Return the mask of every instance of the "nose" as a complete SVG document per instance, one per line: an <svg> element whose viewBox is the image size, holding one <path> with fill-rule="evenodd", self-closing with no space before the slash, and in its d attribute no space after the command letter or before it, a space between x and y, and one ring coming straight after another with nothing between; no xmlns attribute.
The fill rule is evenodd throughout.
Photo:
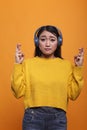
<svg viewBox="0 0 87 130"><path fill-rule="evenodd" d="M46 46L50 46L50 40L48 38L46 41Z"/></svg>

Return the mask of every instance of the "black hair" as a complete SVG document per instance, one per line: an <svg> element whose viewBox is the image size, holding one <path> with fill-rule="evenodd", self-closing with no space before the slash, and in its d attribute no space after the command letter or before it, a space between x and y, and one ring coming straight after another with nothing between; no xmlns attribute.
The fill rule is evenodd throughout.
<svg viewBox="0 0 87 130"><path fill-rule="evenodd" d="M37 33L37 36L39 40L39 36L40 36L42 32L46 30L46 31L50 32L56 36L57 38L57 40L60 35L57 28L54 26L46 25L48 26L44 26L40 27ZM56 51L55 49L54 56L57 57L62 58L61 53L61 45L58 45ZM34 56L36 57L37 56L41 57L42 53L38 46L35 46L35 52Z"/></svg>

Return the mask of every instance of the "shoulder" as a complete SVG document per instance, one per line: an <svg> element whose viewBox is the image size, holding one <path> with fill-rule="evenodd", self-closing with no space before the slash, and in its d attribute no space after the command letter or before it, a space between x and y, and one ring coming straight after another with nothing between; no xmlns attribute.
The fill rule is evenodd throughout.
<svg viewBox="0 0 87 130"><path fill-rule="evenodd" d="M36 61L39 60L35 57L31 57L33 58L28 58L24 60L23 64L31 64L31 63Z"/></svg>
<svg viewBox="0 0 87 130"><path fill-rule="evenodd" d="M59 58L59 61L64 64L72 66L71 65L73 64L68 60Z"/></svg>
<svg viewBox="0 0 87 130"><path fill-rule="evenodd" d="M63 65L66 70L72 70L73 69L73 65L71 61L65 59L61 59L61 67Z"/></svg>

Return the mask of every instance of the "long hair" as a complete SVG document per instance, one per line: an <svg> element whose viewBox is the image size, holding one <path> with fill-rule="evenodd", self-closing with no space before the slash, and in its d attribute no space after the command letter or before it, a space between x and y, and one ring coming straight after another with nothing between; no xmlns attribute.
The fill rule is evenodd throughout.
<svg viewBox="0 0 87 130"><path fill-rule="evenodd" d="M44 26L40 27L37 33L37 38L39 39L40 36L42 32L46 30L47 31L55 35L57 38L57 40L60 35L58 32L58 29L57 28L53 26L47 25L48 26ZM61 53L61 45L58 45L56 51L55 49L54 56L57 57L62 58ZM36 57L37 56L41 57L42 53L38 46L35 45L35 52L34 56Z"/></svg>

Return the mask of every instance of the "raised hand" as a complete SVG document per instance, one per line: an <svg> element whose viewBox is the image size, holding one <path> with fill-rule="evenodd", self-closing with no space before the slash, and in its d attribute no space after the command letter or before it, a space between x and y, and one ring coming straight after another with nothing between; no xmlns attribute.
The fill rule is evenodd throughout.
<svg viewBox="0 0 87 130"><path fill-rule="evenodd" d="M22 63L24 59L24 55L21 50L21 44L17 44L16 48L15 61L17 63L21 64Z"/></svg>
<svg viewBox="0 0 87 130"><path fill-rule="evenodd" d="M78 56L77 54L74 58L74 61L76 66L82 66L83 65L84 57L84 50L85 49L81 48L79 50Z"/></svg>

